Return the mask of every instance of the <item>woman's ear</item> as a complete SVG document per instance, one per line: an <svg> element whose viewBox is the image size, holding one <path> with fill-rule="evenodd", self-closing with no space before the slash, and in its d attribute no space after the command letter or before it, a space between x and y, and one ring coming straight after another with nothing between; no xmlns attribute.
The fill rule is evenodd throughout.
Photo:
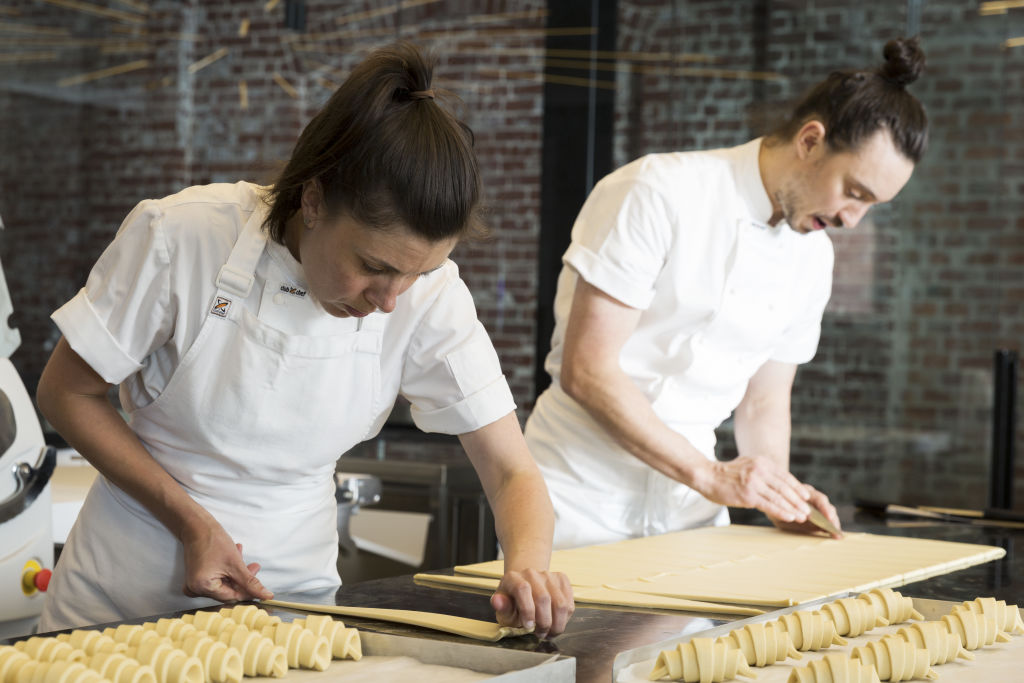
<svg viewBox="0 0 1024 683"><path fill-rule="evenodd" d="M326 207L323 198L322 187L318 179L315 178L304 183L302 189L301 202L301 206L300 210L302 215L303 223L307 229L312 229L317 222L325 216L326 212Z"/></svg>

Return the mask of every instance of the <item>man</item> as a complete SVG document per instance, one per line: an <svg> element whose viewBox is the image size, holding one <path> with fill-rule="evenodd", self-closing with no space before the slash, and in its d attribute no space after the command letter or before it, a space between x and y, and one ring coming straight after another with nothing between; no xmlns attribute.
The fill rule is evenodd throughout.
<svg viewBox="0 0 1024 683"><path fill-rule="evenodd" d="M546 366L553 379L527 423L527 442L546 479L556 510L555 548L575 547L711 524L728 524L726 505L760 509L780 528L809 531L810 508L821 510L838 528L839 520L827 497L789 474L790 394L797 365L811 360L818 344L822 314L830 294L833 251L824 227L854 227L872 205L889 201L905 186L927 143L927 120L921 104L904 89L922 70L925 58L915 39L887 43L884 65L872 71L836 72L813 88L778 131L738 147L713 151L648 155L610 174L593 189L574 226L555 300L556 328ZM739 457L727 463L714 460L715 428L732 413Z"/></svg>

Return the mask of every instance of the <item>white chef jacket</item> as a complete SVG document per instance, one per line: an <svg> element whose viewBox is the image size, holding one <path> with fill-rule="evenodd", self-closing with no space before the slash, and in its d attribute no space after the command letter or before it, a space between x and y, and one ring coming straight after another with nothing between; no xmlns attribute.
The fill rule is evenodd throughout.
<svg viewBox="0 0 1024 683"><path fill-rule="evenodd" d="M556 549L666 532L710 523L728 523L724 509L642 463L614 442L607 431L559 387L565 330L578 277L628 306L642 311L638 324L621 351L620 365L651 403L656 414L708 458L714 459L715 428L733 412L745 393L749 378L768 360L800 364L813 358L819 338L821 317L830 294L834 255L830 240L823 231L801 236L784 222L767 226L773 210L758 169L759 138L738 147L711 151L649 154L617 170L597 183L577 218L558 282L552 348L545 365L554 383L538 400L525 430L530 448L545 477L556 508Z"/></svg>
<svg viewBox="0 0 1024 683"><path fill-rule="evenodd" d="M95 265L84 288L52 317L73 349L106 381L119 385L123 408L129 413L155 400L198 335L216 288L216 277L242 227L254 211L265 211L256 184L241 182L192 187L163 199L142 201L125 219L115 239ZM414 421L421 431L460 434L482 427L514 410L515 405L489 337L478 319L471 295L459 276L456 263L449 261L440 269L421 277L398 299L394 312L387 314L382 353L382 391L375 407L379 417L370 433L354 436L357 442L374 436L382 426L399 392L411 402ZM244 303L257 317L287 334L317 336L341 335L357 328L360 319L331 317L308 294L303 269L286 247L270 239L256 269L256 281Z"/></svg>
<svg viewBox="0 0 1024 683"><path fill-rule="evenodd" d="M246 548L246 561L262 564L261 579L273 591L319 590L340 583L335 565L337 540L331 472L340 453L378 432L399 391L412 401L414 419L422 429L458 434L477 429L511 412L515 407L489 339L476 317L472 300L452 263L420 279L398 299L395 312L345 320L328 315L308 293L301 268L286 248L266 239L260 228L267 209L256 185L242 183L195 187L161 200L143 202L132 212L91 273L85 288L53 316L73 349L110 383L121 382L121 396L132 427L157 461ZM101 476L90 492L55 574L43 620L47 628L64 628L196 606L180 594L184 571L180 545L140 504Z"/></svg>

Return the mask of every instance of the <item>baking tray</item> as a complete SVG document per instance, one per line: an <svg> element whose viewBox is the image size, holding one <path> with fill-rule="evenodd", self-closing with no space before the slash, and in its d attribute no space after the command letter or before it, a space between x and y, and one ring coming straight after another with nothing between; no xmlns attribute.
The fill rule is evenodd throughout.
<svg viewBox="0 0 1024 683"><path fill-rule="evenodd" d="M475 671L486 675L476 680L505 683L572 683L575 679L575 658L547 653L527 652L473 644L442 641L363 631L359 631L364 658L359 662L335 659L325 672L289 669L288 679L300 683L313 683L317 681L345 681L347 672L359 670L366 680L395 680L382 668L379 673L374 670L374 658L410 657L425 665L450 667ZM430 678L411 669L403 673L403 680L410 674L416 675L416 681L439 680L452 680L446 677Z"/></svg>
<svg viewBox="0 0 1024 683"><path fill-rule="evenodd" d="M296 683L320 683L351 680L366 681L396 680L396 674L403 680L413 678L420 683L430 683L434 681L485 681L497 683L569 683L575 682L576 664L575 658L555 654L530 652L475 644L394 635L360 630L363 658L358 662L347 660L333 660L327 670L320 672L302 669L289 669L285 681ZM416 659L422 667L411 668L394 660L399 657ZM438 666L464 670L460 672L431 669ZM476 672L481 675L473 676L467 672Z"/></svg>
<svg viewBox="0 0 1024 683"><path fill-rule="evenodd" d="M1008 644L997 643L974 651L975 661L958 660L933 667L943 683L987 683L1020 680L1021 668L1024 661L1024 636L1016 635ZM697 633L691 633L620 653L614 660L611 680L616 683L646 682L660 651L672 648L695 637L719 637L747 624L771 621L784 614L800 610L813 610L836 598L828 598L728 623ZM913 621L886 627L879 627L855 638L846 637L847 646L833 646L819 652L804 652L801 660L788 659L768 667L754 669L757 683L785 683L792 669L806 664L827 654L839 652L848 653L854 648L893 632ZM928 620L936 620L949 613L958 602L913 598L914 607ZM836 597L855 597L848 593Z"/></svg>

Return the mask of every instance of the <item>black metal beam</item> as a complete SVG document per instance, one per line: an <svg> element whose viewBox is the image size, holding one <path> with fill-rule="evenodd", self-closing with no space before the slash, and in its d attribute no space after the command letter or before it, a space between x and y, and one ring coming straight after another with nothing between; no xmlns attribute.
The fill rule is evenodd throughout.
<svg viewBox="0 0 1024 683"><path fill-rule="evenodd" d="M614 90L594 86L593 81L614 81L616 71L596 68L597 51L616 51L617 0L591 0L587 2L564 2L548 3L547 27L551 29L573 27L595 27L596 32L589 35L559 35L553 30L546 39L546 50L579 50L589 53L590 70L545 67L544 103L543 116L540 227L538 258L537 330L535 368L535 387L537 396L549 385L550 379L543 367L554 328L553 306L562 256L569 244L572 225L594 183L612 170L612 151L614 116ZM590 85L575 85L555 80L560 76L591 81ZM600 61L605 64L612 60L605 58Z"/></svg>

